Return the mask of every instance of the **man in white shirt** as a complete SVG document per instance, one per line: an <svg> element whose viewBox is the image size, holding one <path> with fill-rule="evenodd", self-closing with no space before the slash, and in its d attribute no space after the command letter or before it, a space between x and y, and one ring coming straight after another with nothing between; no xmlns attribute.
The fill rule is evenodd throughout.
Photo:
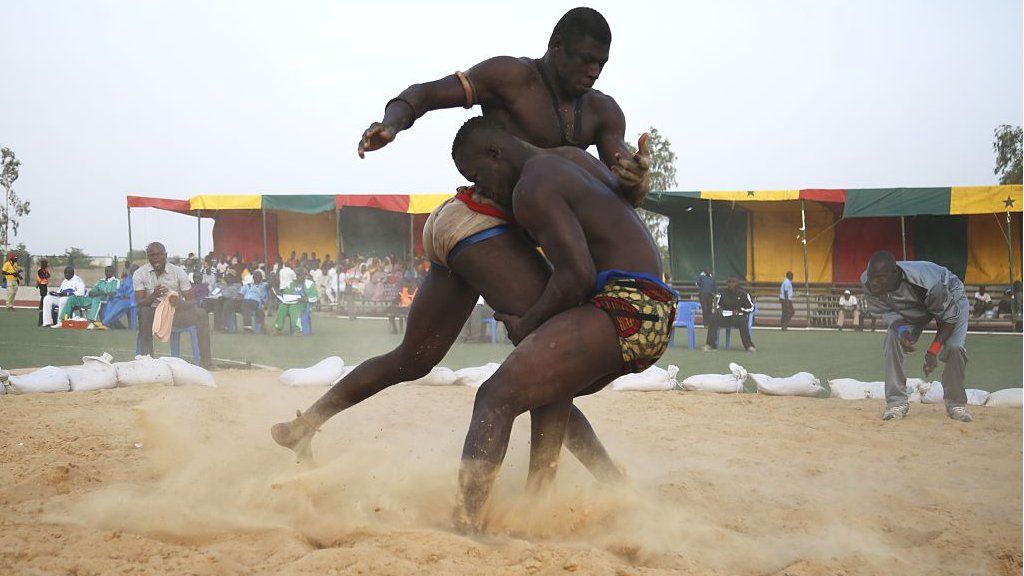
<svg viewBox="0 0 1024 576"><path fill-rule="evenodd" d="M60 327L61 319L55 324L53 320L52 310L55 305L59 311L62 309L70 296L86 296L86 287L84 282L80 277L75 274L75 270L71 265L64 268L64 278L58 290L49 292L43 299L43 327Z"/></svg>
<svg viewBox="0 0 1024 576"><path fill-rule="evenodd" d="M851 294L851 290L845 290L842 297L839 300L839 309L837 322L839 331L843 330L846 314L852 314L853 321L852 327L859 329L860 325L859 303L857 298Z"/></svg>
<svg viewBox="0 0 1024 576"><path fill-rule="evenodd" d="M973 312L976 317L980 317L992 307L992 298L985 286L980 286L974 295L974 301Z"/></svg>

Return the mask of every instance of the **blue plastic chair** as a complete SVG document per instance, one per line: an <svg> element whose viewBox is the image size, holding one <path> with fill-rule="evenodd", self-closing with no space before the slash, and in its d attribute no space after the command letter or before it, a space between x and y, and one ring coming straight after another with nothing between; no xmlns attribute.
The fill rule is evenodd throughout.
<svg viewBox="0 0 1024 576"><path fill-rule="evenodd" d="M748 315L748 331L752 331L754 323L754 319L758 310L758 306L755 302L753 311ZM725 348L728 349L731 347L731 326L725 326Z"/></svg>
<svg viewBox="0 0 1024 576"><path fill-rule="evenodd" d="M677 306L676 317L673 323L673 328L687 327L689 349L694 351L695 345L695 321L696 313L700 308L699 302L687 301L678 301ZM675 331L674 329L670 338L669 347L674 344Z"/></svg>
<svg viewBox="0 0 1024 576"><path fill-rule="evenodd" d="M482 318L482 324L488 331L492 344L498 344L498 321L491 317L491 318ZM505 342L510 342L506 332L504 337Z"/></svg>
<svg viewBox="0 0 1024 576"><path fill-rule="evenodd" d="M169 342L170 346L171 356L181 358L180 341L180 337L182 333L188 333L191 339L193 364L200 365L200 354L198 338L198 331L195 325L183 328L172 328ZM141 355L141 334L138 334L136 344L136 355Z"/></svg>

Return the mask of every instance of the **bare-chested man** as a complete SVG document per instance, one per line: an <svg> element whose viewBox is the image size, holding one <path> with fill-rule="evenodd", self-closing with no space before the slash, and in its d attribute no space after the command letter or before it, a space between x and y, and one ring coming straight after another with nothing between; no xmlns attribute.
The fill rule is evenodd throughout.
<svg viewBox="0 0 1024 576"><path fill-rule="evenodd" d="M585 148L596 143L600 157L617 174L617 190L635 204L646 194L647 160L641 155L631 155L624 141L624 114L612 98L592 89L608 57L612 33L602 15L588 8L575 8L564 15L556 25L543 59L496 57L476 65L466 73L459 73L431 82L411 86L387 104L383 120L368 127L359 143L359 155L385 146L423 114L432 110L480 104L485 116L497 118L522 138L541 147L569 145ZM540 295L549 272L546 264L524 240L506 212L469 188L433 211L424 230L424 244L432 266L414 300L402 344L393 351L364 362L334 386L308 410L290 423L276 425L272 431L276 441L303 454L318 427L337 413L398 382L421 378L442 359L454 342L480 294L498 311L521 315ZM565 444L599 477L613 478L619 476L580 411L572 409ZM531 472L553 470L548 461L558 456L553 435L544 435L546 408L532 411Z"/></svg>
<svg viewBox="0 0 1024 576"><path fill-rule="evenodd" d="M612 173L592 156L570 147L542 150L511 135L490 119L480 117L469 120L456 136L452 154L459 172L512 212L519 225L535 239L554 268L541 296L522 316L500 315L517 347L478 392L464 448L460 478L460 511L469 527L479 528L482 510L507 448L513 420L521 413L540 407L561 407L561 418L551 417L546 433L558 437L554 426L566 423L571 400L576 395L597 391L615 377L644 370L661 357L667 347L675 314L676 293L661 280L662 264L656 244L633 208L614 191L617 183Z"/></svg>

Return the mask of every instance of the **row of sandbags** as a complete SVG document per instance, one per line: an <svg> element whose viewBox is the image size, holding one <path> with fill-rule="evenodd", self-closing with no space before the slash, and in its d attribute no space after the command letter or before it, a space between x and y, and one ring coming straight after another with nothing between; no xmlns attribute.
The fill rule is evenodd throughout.
<svg viewBox="0 0 1024 576"><path fill-rule="evenodd" d="M884 398L884 382L864 382L844 378L828 381L825 386L812 373L800 372L788 377L774 377L765 374L751 373L737 363L729 363L730 374L698 374L678 381L679 367L670 364L666 370L653 365L642 372L623 376L613 381L610 387L616 391L655 391L678 390L723 393L743 393L747 380L752 380L758 393L769 395L851 399ZM281 373L280 382L288 386L328 386L334 384L356 367L346 366L340 357L332 356L308 368L291 369ZM448 385L478 387L498 370L500 363L490 363L482 366L466 368L457 371L437 366L428 375L405 384L443 386ZM967 390L969 403L975 405L1021 406L1021 388L1016 388L991 393L974 389ZM911 402L943 403L943 391L941 383L909 378L907 385Z"/></svg>
<svg viewBox="0 0 1024 576"><path fill-rule="evenodd" d="M47 366L23 375L9 375L0 387L1 391L21 394L75 391L79 392L151 384L172 386L193 385L216 387L213 375L207 370L176 357L162 357L156 360L148 356L136 356L135 360L124 362L112 362L112 357L108 352L98 356L83 356L81 366Z"/></svg>

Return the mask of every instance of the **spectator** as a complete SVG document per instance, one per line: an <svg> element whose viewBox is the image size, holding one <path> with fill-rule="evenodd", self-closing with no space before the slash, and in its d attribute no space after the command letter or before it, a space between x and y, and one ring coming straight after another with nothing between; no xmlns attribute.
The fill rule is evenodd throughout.
<svg viewBox="0 0 1024 576"><path fill-rule="evenodd" d="M86 292L86 288L84 283L80 277L75 274L75 270L71 265L64 268L64 280L57 291L50 291L43 301L43 327L50 326L58 329L61 325L62 317L58 318L58 322L54 323L52 309L56 306L58 310L62 310L68 299L72 296L85 296Z"/></svg>
<svg viewBox="0 0 1024 576"><path fill-rule="evenodd" d="M858 299L852 295L850 290L845 290L842 297L838 301L839 308L837 322L838 330L842 332L845 321L846 314L852 314L852 326L860 330L860 312Z"/></svg>
<svg viewBox="0 0 1024 576"><path fill-rule="evenodd" d="M200 267L200 263L198 259L195 254L190 252L184 262L183 266L190 275L196 272Z"/></svg>
<svg viewBox="0 0 1024 576"><path fill-rule="evenodd" d="M6 307L9 312L13 312L14 301L17 294L18 287L22 279L22 272L17 260L17 253L10 252L7 259L2 266L3 277L6 283Z"/></svg>
<svg viewBox="0 0 1024 576"><path fill-rule="evenodd" d="M1022 332L1022 328L1024 328L1024 322L1022 322L1022 285L1021 281L1015 281L1012 286L1013 291L1011 305L1011 313L1014 324L1014 330L1019 333Z"/></svg>
<svg viewBox="0 0 1024 576"><path fill-rule="evenodd" d="M50 277L50 272L48 266L48 260L44 258L40 260L40 265L36 272L37 280L37 287L40 295L39 306L38 326L42 326L43 312L43 300L47 294L48 285Z"/></svg>
<svg viewBox="0 0 1024 576"><path fill-rule="evenodd" d="M269 294L268 289L268 284L264 279L263 272L258 270L253 273L253 283L242 287L242 293L243 299L241 303L241 310L245 330L250 332L254 331L254 320L257 314L262 318L264 317L264 312L268 299Z"/></svg>
<svg viewBox="0 0 1024 576"><path fill-rule="evenodd" d="M226 320L228 315L239 312L242 297L240 280L233 269L229 268L225 274L223 282L219 283L213 292L201 302L202 309L214 314L214 328L219 331L226 331L228 326Z"/></svg>
<svg viewBox="0 0 1024 576"><path fill-rule="evenodd" d="M87 329L94 329L107 330L106 326L100 321L99 315L102 305L117 293L120 283L115 274L114 266L107 266L104 271L105 277L101 280L90 290L86 296L70 296L62 307L59 314L60 318L68 317L74 308L80 308L85 309L89 322Z"/></svg>
<svg viewBox="0 0 1024 576"><path fill-rule="evenodd" d="M980 286L974 295L974 314L977 318L983 316L992 306L992 300L991 295L987 293L986 286Z"/></svg>
<svg viewBox="0 0 1024 576"><path fill-rule="evenodd" d="M282 287L278 295L279 305L275 325L275 335L282 335L286 315L290 319L293 334L302 335L300 320L309 303L315 303L317 299L316 287L312 282L306 279L305 271L300 267L295 270L295 278L288 284Z"/></svg>
<svg viewBox="0 0 1024 576"><path fill-rule="evenodd" d="M103 312L102 323L105 327L120 328L124 328L119 319L122 314L130 314L135 305L134 290L132 275L140 266L133 264L130 270L127 270L123 273L119 288L115 294L108 302Z"/></svg>
<svg viewBox="0 0 1024 576"><path fill-rule="evenodd" d="M146 252L148 263L135 271L132 277L139 317L138 334L140 352L144 355L153 355L153 327L156 308L165 298L173 310L173 328L196 327L198 335L201 365L209 370L216 370L212 360L208 315L204 310L195 305L192 285L184 269L167 262L166 248L159 241L147 245Z"/></svg>
<svg viewBox="0 0 1024 576"><path fill-rule="evenodd" d="M707 340L703 351L717 350L719 328L728 326L735 327L739 329L744 348L749 352L756 352L749 330L749 315L755 310L751 295L739 285L738 279L735 275L728 277L726 290L718 294L715 305L717 311L711 315L711 321L708 325L707 334Z"/></svg>
<svg viewBox="0 0 1024 576"><path fill-rule="evenodd" d="M791 271L787 271L784 280L781 285L779 298L781 303L782 312L781 321L781 330L788 330L789 323L795 313L793 301L794 295L792 282L793 274Z"/></svg>
<svg viewBox="0 0 1024 576"><path fill-rule="evenodd" d="M703 320L705 327L710 326L710 319L713 313L713 304L716 287L714 278L710 269L705 268L698 277L696 282Z"/></svg>

